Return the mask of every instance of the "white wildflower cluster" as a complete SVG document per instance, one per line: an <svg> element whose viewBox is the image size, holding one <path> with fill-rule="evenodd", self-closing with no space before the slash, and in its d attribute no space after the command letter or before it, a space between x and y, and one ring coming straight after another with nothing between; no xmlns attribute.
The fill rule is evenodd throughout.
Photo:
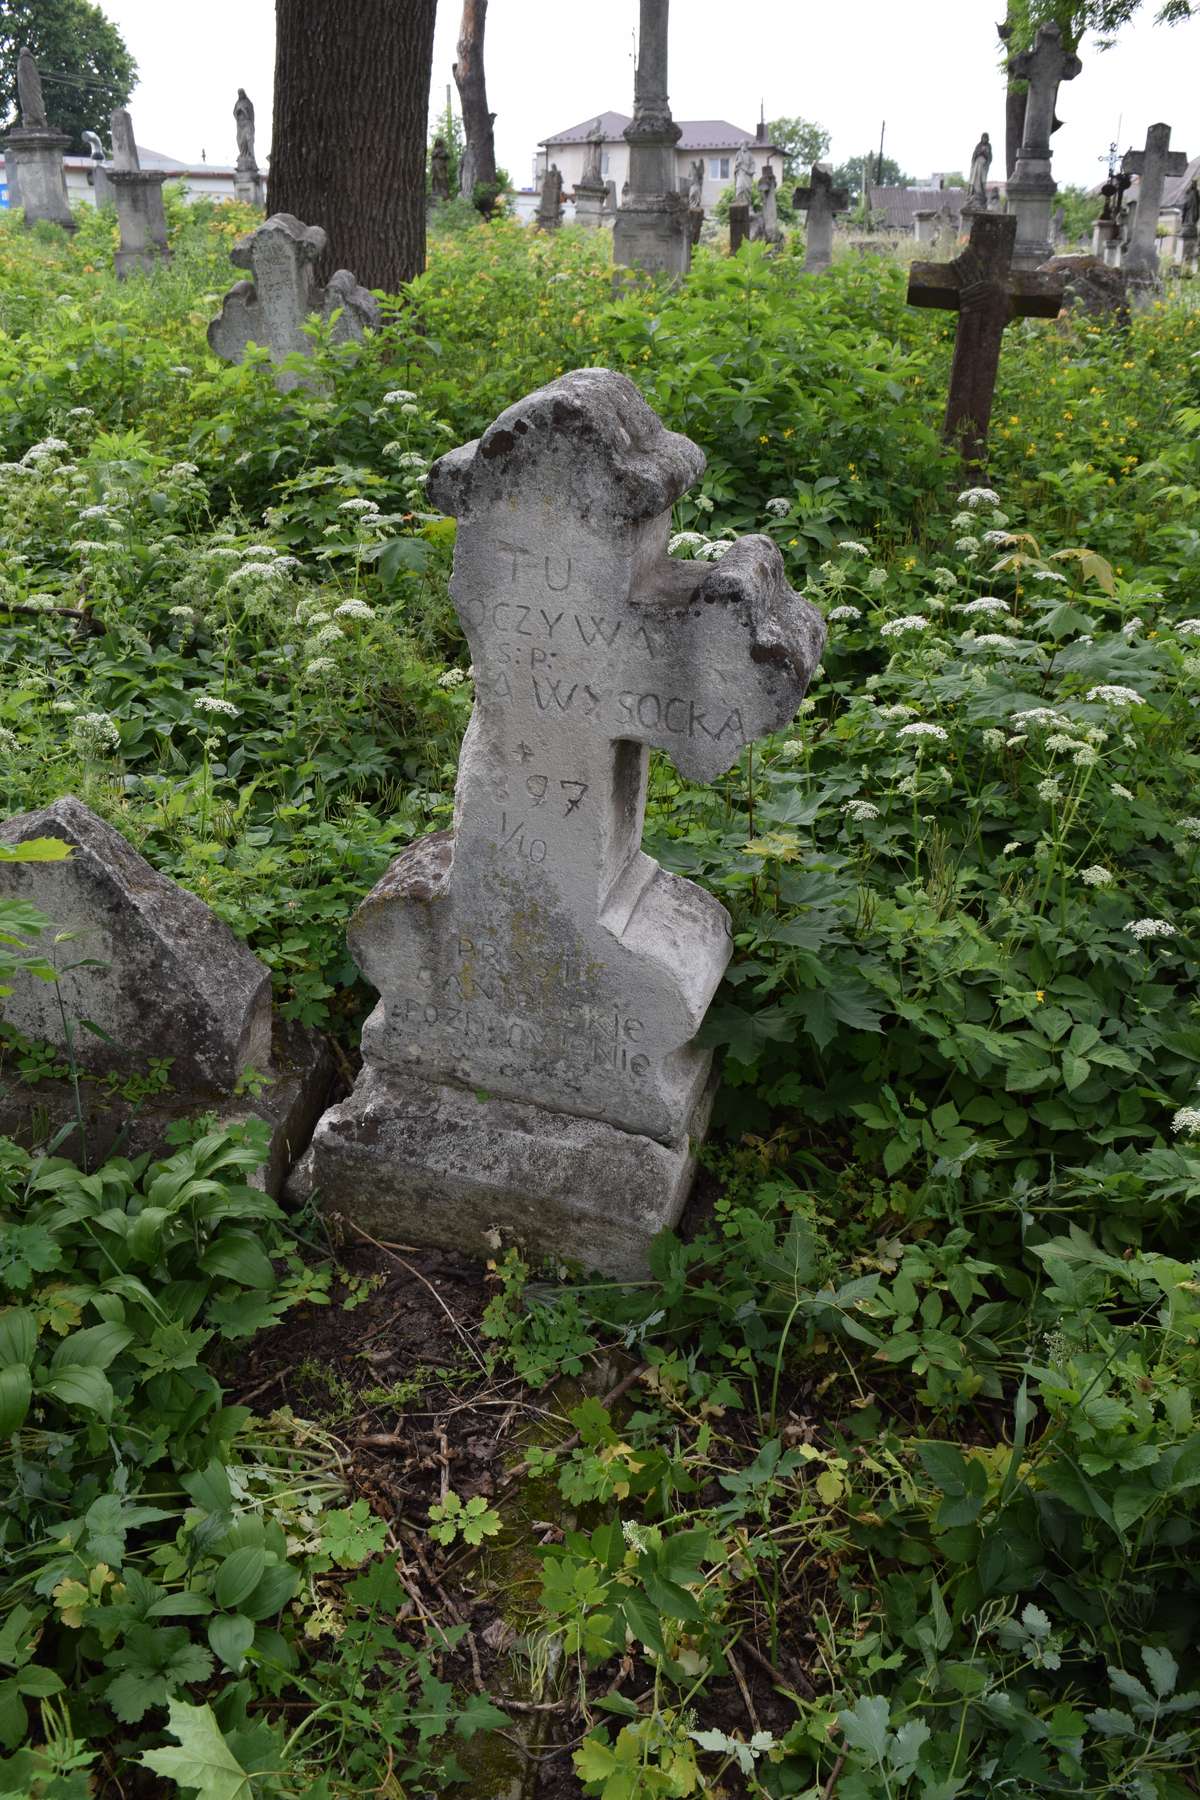
<svg viewBox="0 0 1200 1800"><path fill-rule="evenodd" d="M1093 865L1081 871L1080 878L1085 886L1092 887L1102 887L1111 885L1114 879L1113 875L1104 865Z"/></svg>
<svg viewBox="0 0 1200 1800"><path fill-rule="evenodd" d="M798 737L787 740L780 748L779 754L790 761L804 756L806 752L806 747L803 739Z"/></svg>
<svg viewBox="0 0 1200 1800"><path fill-rule="evenodd" d="M733 546L732 540L712 540L701 546L696 553L697 559L713 561L720 560Z"/></svg>
<svg viewBox="0 0 1200 1800"><path fill-rule="evenodd" d="M985 728L981 734L982 743L987 750L995 752L1001 751L1005 746L1005 733L997 728Z"/></svg>
<svg viewBox="0 0 1200 1800"><path fill-rule="evenodd" d="M198 466L189 461L180 461L170 466L166 472L167 481L182 482L192 481L199 477L200 473Z"/></svg>
<svg viewBox="0 0 1200 1800"><path fill-rule="evenodd" d="M903 725L898 732L899 738L931 738L938 741L945 741L949 738L947 731L942 727L932 723L918 721Z"/></svg>
<svg viewBox="0 0 1200 1800"><path fill-rule="evenodd" d="M685 530L672 535L668 543L668 554L674 555L681 549L693 550L705 544L707 540L704 534L698 532Z"/></svg>
<svg viewBox="0 0 1200 1800"><path fill-rule="evenodd" d="M70 455L70 445L64 440L51 436L32 445L25 453L21 460L26 467L35 466L59 456Z"/></svg>
<svg viewBox="0 0 1200 1800"><path fill-rule="evenodd" d="M437 685L441 688L448 690L456 688L464 684L466 677L463 671L458 668L450 668L437 678Z"/></svg>
<svg viewBox="0 0 1200 1800"><path fill-rule="evenodd" d="M385 453L396 452L395 459L398 468L402 470L424 472L428 466L426 458L416 451L404 450L397 444L385 446Z"/></svg>
<svg viewBox="0 0 1200 1800"><path fill-rule="evenodd" d="M931 578L933 585L941 592L945 593L957 589L958 581L953 572L947 569L940 568L933 571Z"/></svg>
<svg viewBox="0 0 1200 1800"><path fill-rule="evenodd" d="M921 615L906 615L890 621L881 626L880 635L885 638L891 638L913 633L920 633L928 629L929 620Z"/></svg>
<svg viewBox="0 0 1200 1800"><path fill-rule="evenodd" d="M1129 801L1133 800L1135 796L1129 789L1120 783L1115 782L1110 785L1110 791L1113 796Z"/></svg>
<svg viewBox="0 0 1200 1800"><path fill-rule="evenodd" d="M81 510L77 516L80 521L90 521L102 519L107 520L111 515L110 507L104 503L95 503Z"/></svg>
<svg viewBox="0 0 1200 1800"><path fill-rule="evenodd" d="M375 616L373 609L366 602L356 599L351 599L340 604L334 608L333 617L336 618L369 621L373 620Z"/></svg>
<svg viewBox="0 0 1200 1800"><path fill-rule="evenodd" d="M875 805L868 801L860 799L854 799L845 803L841 809L851 822L858 823L864 823L877 819L879 815L879 810Z"/></svg>
<svg viewBox="0 0 1200 1800"><path fill-rule="evenodd" d="M1097 766L1099 759L1098 751L1090 745L1085 744L1077 748L1072 759L1074 764L1079 767L1086 768Z"/></svg>
<svg viewBox="0 0 1200 1800"><path fill-rule="evenodd" d="M1044 748L1053 753L1074 753L1080 746L1078 740L1066 733L1056 732L1047 736L1044 742Z"/></svg>
<svg viewBox="0 0 1200 1800"><path fill-rule="evenodd" d="M204 552L205 559L217 563L225 561L239 561L243 553L229 544L219 544L208 547Z"/></svg>
<svg viewBox="0 0 1200 1800"><path fill-rule="evenodd" d="M1128 640L1132 640L1140 630L1144 629L1144 621L1138 616L1124 623L1121 628L1122 634Z"/></svg>
<svg viewBox="0 0 1200 1800"><path fill-rule="evenodd" d="M838 540L838 549L869 560L871 552L867 546L856 540Z"/></svg>
<svg viewBox="0 0 1200 1800"><path fill-rule="evenodd" d="M1123 927L1124 931L1139 941L1158 939L1168 939L1177 935L1177 928L1168 921L1155 918L1145 918L1129 922Z"/></svg>
<svg viewBox="0 0 1200 1800"><path fill-rule="evenodd" d="M377 515L380 509L377 502L363 497L354 497L340 503L337 510L342 513L358 514L364 517Z"/></svg>
<svg viewBox="0 0 1200 1800"><path fill-rule="evenodd" d="M999 506L1000 501L998 493L989 487L971 487L958 495L958 505L974 511L986 506L991 507Z"/></svg>
<svg viewBox="0 0 1200 1800"><path fill-rule="evenodd" d="M1017 539L1009 532L999 529L990 529L983 534L982 543L989 547L996 548L1009 546L1016 543Z"/></svg>
<svg viewBox="0 0 1200 1800"><path fill-rule="evenodd" d="M1032 572L1030 578L1034 581L1056 583L1067 585L1067 577L1061 572L1043 569Z"/></svg>
<svg viewBox="0 0 1200 1800"><path fill-rule="evenodd" d="M888 585L889 576L886 570L880 567L873 567L866 573L865 586L869 592L879 592Z"/></svg>
<svg viewBox="0 0 1200 1800"><path fill-rule="evenodd" d="M1042 707L1036 707L1014 713L1011 718L1012 723L1020 726L1062 730L1072 730L1072 722L1055 709Z"/></svg>
<svg viewBox="0 0 1200 1800"><path fill-rule="evenodd" d="M400 389L395 389L387 392L383 395L382 404L387 405L405 405L410 404L416 400L416 394L410 390Z"/></svg>
<svg viewBox="0 0 1200 1800"><path fill-rule="evenodd" d="M4 727L0 727L0 754L11 756L17 754L20 748L19 741L12 731Z"/></svg>
<svg viewBox="0 0 1200 1800"><path fill-rule="evenodd" d="M320 656L307 663L304 673L307 678L315 678L333 671L337 665L333 658L326 656Z"/></svg>
<svg viewBox="0 0 1200 1800"><path fill-rule="evenodd" d="M980 614L984 614L990 617L1003 615L1011 616L1011 609L1005 600L997 596L985 595L968 602L957 604L953 610L969 616Z"/></svg>
<svg viewBox="0 0 1200 1800"><path fill-rule="evenodd" d="M765 503L765 510L774 517L781 518L787 515L791 502L786 498L781 496L768 499Z"/></svg>
<svg viewBox="0 0 1200 1800"><path fill-rule="evenodd" d="M1017 640L1001 634L991 633L978 635L971 640L975 648L1001 651L1012 650Z"/></svg>
<svg viewBox="0 0 1200 1800"><path fill-rule="evenodd" d="M954 548L965 559L969 561L974 560L978 555L980 548L980 542L975 536L965 536L955 540Z"/></svg>
<svg viewBox="0 0 1200 1800"><path fill-rule="evenodd" d="M1047 804L1052 804L1061 799L1061 787L1057 778L1052 776L1044 778L1037 786L1036 791L1039 798Z"/></svg>
<svg viewBox="0 0 1200 1800"><path fill-rule="evenodd" d="M86 756L98 756L118 748L120 744L120 735L115 721L106 713L94 711L72 717L70 727L71 735L81 753Z"/></svg>
<svg viewBox="0 0 1200 1800"><path fill-rule="evenodd" d="M1020 851L1023 847L1020 841L1012 840L1005 844L1002 853L1003 857L1008 857Z"/></svg>
<svg viewBox="0 0 1200 1800"><path fill-rule="evenodd" d="M916 710L904 703L896 702L883 707L878 708L878 719L890 722L913 718Z"/></svg>
<svg viewBox="0 0 1200 1800"><path fill-rule="evenodd" d="M1116 684L1101 684L1088 690L1086 697L1089 702L1101 702L1122 710L1126 706L1144 704L1143 696L1131 688Z"/></svg>
<svg viewBox="0 0 1200 1800"><path fill-rule="evenodd" d="M173 617L185 622L190 622L195 616L195 611L191 606L180 604L168 608L168 616Z"/></svg>
<svg viewBox="0 0 1200 1800"><path fill-rule="evenodd" d="M1174 1114L1171 1123L1172 1132L1177 1136L1194 1137L1200 1134L1200 1108L1189 1106L1178 1109Z"/></svg>
<svg viewBox="0 0 1200 1800"><path fill-rule="evenodd" d="M1200 818L1188 816L1178 820L1178 828L1184 837L1191 840L1200 840Z"/></svg>
<svg viewBox="0 0 1200 1800"><path fill-rule="evenodd" d="M344 633L338 625L331 622L322 625L308 641L308 647L310 651L319 652L326 649L332 644L339 641L344 641Z"/></svg>
<svg viewBox="0 0 1200 1800"><path fill-rule="evenodd" d="M207 714L231 717L238 717L239 709L235 704L220 696L203 694L196 697L193 703L196 710Z"/></svg>
<svg viewBox="0 0 1200 1800"><path fill-rule="evenodd" d="M1200 637L1200 618L1188 618L1177 623L1173 628L1175 635L1186 639Z"/></svg>
<svg viewBox="0 0 1200 1800"><path fill-rule="evenodd" d="M826 561L820 567L819 573L824 586L831 591L835 592L845 587L848 581L848 575L846 570L830 561Z"/></svg>
<svg viewBox="0 0 1200 1800"><path fill-rule="evenodd" d="M843 604L833 608L826 616L829 622L851 622L861 618L861 609L851 604Z"/></svg>
<svg viewBox="0 0 1200 1800"><path fill-rule="evenodd" d="M71 547L76 553L85 556L105 553L115 547L108 543L90 539L76 539Z"/></svg>
<svg viewBox="0 0 1200 1800"><path fill-rule="evenodd" d="M39 592L27 595L23 603L25 607L43 611L51 611L56 609L58 603L53 595Z"/></svg>
<svg viewBox="0 0 1200 1800"><path fill-rule="evenodd" d="M228 576L226 585L231 588L255 584L273 583L278 580L279 572L277 563L255 560L244 564Z"/></svg>

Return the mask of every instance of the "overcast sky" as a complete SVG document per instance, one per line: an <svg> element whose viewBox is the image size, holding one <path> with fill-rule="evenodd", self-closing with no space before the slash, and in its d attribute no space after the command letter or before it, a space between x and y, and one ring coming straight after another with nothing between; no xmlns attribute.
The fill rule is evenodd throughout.
<svg viewBox="0 0 1200 1800"><path fill-rule="evenodd" d="M768 117L800 113L830 130L834 162L878 145L881 122L886 121L885 149L911 176L966 169L972 147L984 128L1003 147L1004 113L994 20L1003 13L1002 0L870 0L750 0L743 10L723 0L675 0L671 8L670 93L675 118L724 118L752 130L762 100ZM257 105L260 165L269 147L274 44L274 0L205 0L201 9L173 0L100 0L138 62L141 78L131 102L138 142L181 160L233 161L236 148L231 108L240 84ZM489 102L496 114L497 154L517 185L528 185L537 140L609 109L632 110L632 53L638 0L569 5L565 0L490 0L486 56ZM1174 128L1172 147L1200 155L1200 19L1170 28L1152 24L1159 0L1144 0L1144 18L1125 30L1115 48L1102 54L1084 44L1084 73L1061 89L1053 171L1060 183L1094 184L1110 141L1141 146L1150 123L1166 119ZM444 107L461 8L457 0L439 0L431 106Z"/></svg>

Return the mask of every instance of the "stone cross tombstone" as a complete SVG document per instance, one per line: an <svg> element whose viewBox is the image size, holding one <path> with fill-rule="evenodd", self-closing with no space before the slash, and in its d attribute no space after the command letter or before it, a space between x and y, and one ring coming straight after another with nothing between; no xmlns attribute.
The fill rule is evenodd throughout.
<svg viewBox="0 0 1200 1800"><path fill-rule="evenodd" d="M691 259L691 232L687 199L678 192L674 150L682 131L672 120L668 92L668 28L669 0L640 0L639 27L633 118L623 134L629 146L629 177L614 224L613 264L679 279L689 271Z"/></svg>
<svg viewBox="0 0 1200 1800"><path fill-rule="evenodd" d="M778 220L777 181L769 162L764 167L759 177L758 184L761 207L751 234L771 245L779 244L782 236Z"/></svg>
<svg viewBox="0 0 1200 1800"><path fill-rule="evenodd" d="M987 213L974 216L968 245L955 260L943 263L915 263L911 266L907 298L909 305L956 310L958 321L944 431L946 441L959 445L968 465L981 465L986 459L987 438L1004 328L1016 317L1056 318L1062 304L1064 287L1061 275L1016 271L1011 264L1018 223L1013 216Z"/></svg>
<svg viewBox="0 0 1200 1800"><path fill-rule="evenodd" d="M833 237L835 216L849 208L850 197L846 188L834 188L832 170L825 164L813 163L808 187L796 187L793 199L796 208L806 213L806 250L804 273L818 273L828 268L832 261Z"/></svg>
<svg viewBox="0 0 1200 1800"><path fill-rule="evenodd" d="M353 957L381 996L363 1034L364 1070L351 1097L322 1120L296 1186L390 1236L493 1254L502 1236L624 1276L643 1270L651 1237L679 1217L711 1103L711 1054L695 1038L732 950L728 916L714 897L656 865L641 849L649 749L665 750L685 777L710 782L731 766L745 745L792 719L824 645L821 616L787 586L778 550L767 537L745 537L713 565L668 558L671 507L702 474L705 457L689 439L667 431L624 375L583 368L510 406L476 441L440 459L428 478L430 500L459 521L452 592L475 669L476 705L462 745L453 827L404 850L360 908L348 932Z"/></svg>
<svg viewBox="0 0 1200 1800"><path fill-rule="evenodd" d="M49 125L39 70L28 47L22 47L18 56L17 83L20 123L10 131L4 142L5 167L11 195L19 200L26 228L44 220L72 231L78 228L68 202L63 155L70 143L70 137Z"/></svg>
<svg viewBox="0 0 1200 1800"><path fill-rule="evenodd" d="M141 170L131 117L127 109L117 109L111 114L112 165L107 174L116 206L120 238L115 257L116 274L123 279L135 272L149 272L169 261L168 234L162 192L168 171Z"/></svg>
<svg viewBox="0 0 1200 1800"><path fill-rule="evenodd" d="M61 971L58 984L22 979L0 1003L0 1019L27 1039L48 1045L65 1060L68 1045L62 1012L71 1024L90 1154L103 1155L126 1133L125 1155L165 1154L163 1135L173 1121L213 1109L227 1120L258 1114L271 1124L274 1142L265 1182L277 1192L290 1159L303 1148L330 1089L329 1060L315 1033L288 1028L273 1034L270 971L200 899L153 869L114 828L70 795L45 808L0 821L0 844L13 845L40 838L56 838L71 847L66 861L24 864L0 863L0 896L31 902L68 937L52 953ZM26 1085L6 1067L0 1074L0 1131L28 1141L48 1124L52 1132L76 1119L74 1088L65 1076ZM167 1063L166 1087L131 1102L119 1090L134 1078L146 1078L154 1063ZM238 1094L239 1079L252 1069L263 1078L263 1091L252 1099ZM101 1029L102 1037L80 1023L86 1019Z"/></svg>
<svg viewBox="0 0 1200 1800"><path fill-rule="evenodd" d="M1052 254L1051 211L1057 188L1051 174L1050 136L1056 127L1055 106L1060 83L1076 78L1083 67L1078 57L1063 47L1061 29L1056 22L1040 26L1033 46L1010 59L1010 74L1028 83L1022 136L1013 177L1007 184L1006 199L1009 209L1016 214L1018 226L1012 264L1018 268L1036 268Z"/></svg>
<svg viewBox="0 0 1200 1800"><path fill-rule="evenodd" d="M1128 244L1122 258L1122 270L1135 282L1150 283L1156 278L1158 270L1157 229L1166 177L1178 177L1186 172L1189 160L1185 153L1170 151L1171 126L1161 122L1149 126L1144 149L1140 151L1128 150L1122 160L1122 174L1140 178L1134 217Z"/></svg>
<svg viewBox="0 0 1200 1800"><path fill-rule="evenodd" d="M225 297L220 315L208 325L208 343L217 356L235 363L243 362L248 344L255 343L268 350L273 364L282 365L291 354L311 355L312 344L303 327L314 316L326 321L339 311L333 332L334 342L361 341L365 327L377 328L380 322L378 304L348 270L337 271L323 289L315 280L312 267L325 248L327 234L318 226L307 227L290 214L276 214L238 243L230 253L235 266L250 270L254 280L238 282ZM303 373L280 366L275 379L280 391L288 391L308 381Z"/></svg>

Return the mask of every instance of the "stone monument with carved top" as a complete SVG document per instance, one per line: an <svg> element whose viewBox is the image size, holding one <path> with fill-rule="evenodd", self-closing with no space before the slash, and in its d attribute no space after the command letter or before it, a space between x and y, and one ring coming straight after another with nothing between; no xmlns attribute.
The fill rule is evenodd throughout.
<svg viewBox="0 0 1200 1800"><path fill-rule="evenodd" d="M1138 188L1128 242L1121 259L1121 268L1129 280L1140 285L1154 284L1158 273L1157 232L1166 178L1182 176L1189 166L1186 153L1170 150L1171 125L1161 122L1149 126L1143 151L1127 151L1122 161L1122 174L1129 178L1138 177Z"/></svg>
<svg viewBox="0 0 1200 1800"><path fill-rule="evenodd" d="M68 201L63 155L70 143L70 137L49 125L40 74L28 46L20 49L17 68L17 92L20 120L4 141L5 167L11 198L21 206L26 227L42 221L54 223L71 232L78 228Z"/></svg>
<svg viewBox="0 0 1200 1800"><path fill-rule="evenodd" d="M111 114L112 163L107 172L117 211L119 242L114 261L117 275L123 279L136 272L149 273L169 260L168 233L162 191L169 174L164 170L142 170L130 113L121 107Z"/></svg>
<svg viewBox="0 0 1200 1800"><path fill-rule="evenodd" d="M668 0L640 0L640 24L636 67L634 117L623 133L629 145L629 178L614 225L614 263L676 278L687 273L691 260L691 232L687 197L678 191L675 148L682 130L672 119L668 93Z"/></svg>
<svg viewBox="0 0 1200 1800"><path fill-rule="evenodd" d="M220 315L210 323L207 334L210 348L226 361L241 363L251 342L267 349L273 362L282 365L292 354L310 355L313 341L303 328L309 318L334 319L333 341L361 340L365 327L377 328L381 319L377 302L349 271L338 270L323 289L314 280L313 266L326 246L326 233L318 226L307 226L290 214L276 214L237 244L230 253L232 263L251 272L254 280L237 282L224 299ZM281 366L275 380L281 392L307 381L302 371Z"/></svg>
<svg viewBox="0 0 1200 1800"><path fill-rule="evenodd" d="M848 207L850 198L848 190L834 187L833 172L827 164L813 163L808 186L796 188L793 199L795 207L806 213L806 250L804 273L818 273L828 268L832 261L834 225L836 216Z"/></svg>
<svg viewBox="0 0 1200 1800"><path fill-rule="evenodd" d="M1055 21L1041 26L1032 47L1015 55L1009 63L1010 75L1027 83L1023 130L1014 173L1006 188L1006 205L1018 218L1013 261L1013 268L1036 269L1053 254L1051 218L1057 185L1052 178L1050 136L1057 127L1055 108L1060 83L1075 79L1083 68L1078 56L1064 48L1060 26Z"/></svg>
<svg viewBox="0 0 1200 1800"><path fill-rule="evenodd" d="M672 507L703 472L704 456L689 439L667 431L624 375L583 368L510 406L478 440L442 458L429 474L429 498L459 521L452 592L474 663L477 702L462 747L452 830L425 837L405 850L362 904L348 931L352 956L381 997L363 1033L364 1068L352 1095L323 1118L297 1185L386 1236L489 1253L505 1238L623 1276L643 1271L651 1237L679 1217L712 1101L711 1053L695 1040L731 952L729 917L712 895L663 869L641 850L649 748L664 749L685 777L710 782L734 764L744 746L793 718L824 644L821 617L787 586L778 550L767 537L745 537L711 565L673 560L665 554Z"/></svg>

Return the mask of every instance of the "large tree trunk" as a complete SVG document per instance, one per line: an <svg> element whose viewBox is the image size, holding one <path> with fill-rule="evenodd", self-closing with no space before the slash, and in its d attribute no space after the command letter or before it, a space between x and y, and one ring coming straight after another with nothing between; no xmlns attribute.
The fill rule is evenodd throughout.
<svg viewBox="0 0 1200 1800"><path fill-rule="evenodd" d="M493 128L496 115L488 111L484 59L484 40L488 0L463 0L461 24L453 73L460 97L466 146L460 165L460 195L472 199L477 183L492 188L497 180Z"/></svg>
<svg viewBox="0 0 1200 1800"><path fill-rule="evenodd" d="M1025 82L1015 82L1010 76L1006 84L1005 139L1006 178L1012 180L1023 133L1027 93ZM1010 42L1015 24L1013 0L1008 0L1006 22L997 26L998 34L1008 54L1012 54Z"/></svg>
<svg viewBox="0 0 1200 1800"><path fill-rule="evenodd" d="M423 269L425 257L425 148L436 0L276 0L277 28L273 137L267 210L292 213L306 224L323 226L330 241L316 273L324 279L336 268L349 268L364 286L394 292Z"/></svg>

